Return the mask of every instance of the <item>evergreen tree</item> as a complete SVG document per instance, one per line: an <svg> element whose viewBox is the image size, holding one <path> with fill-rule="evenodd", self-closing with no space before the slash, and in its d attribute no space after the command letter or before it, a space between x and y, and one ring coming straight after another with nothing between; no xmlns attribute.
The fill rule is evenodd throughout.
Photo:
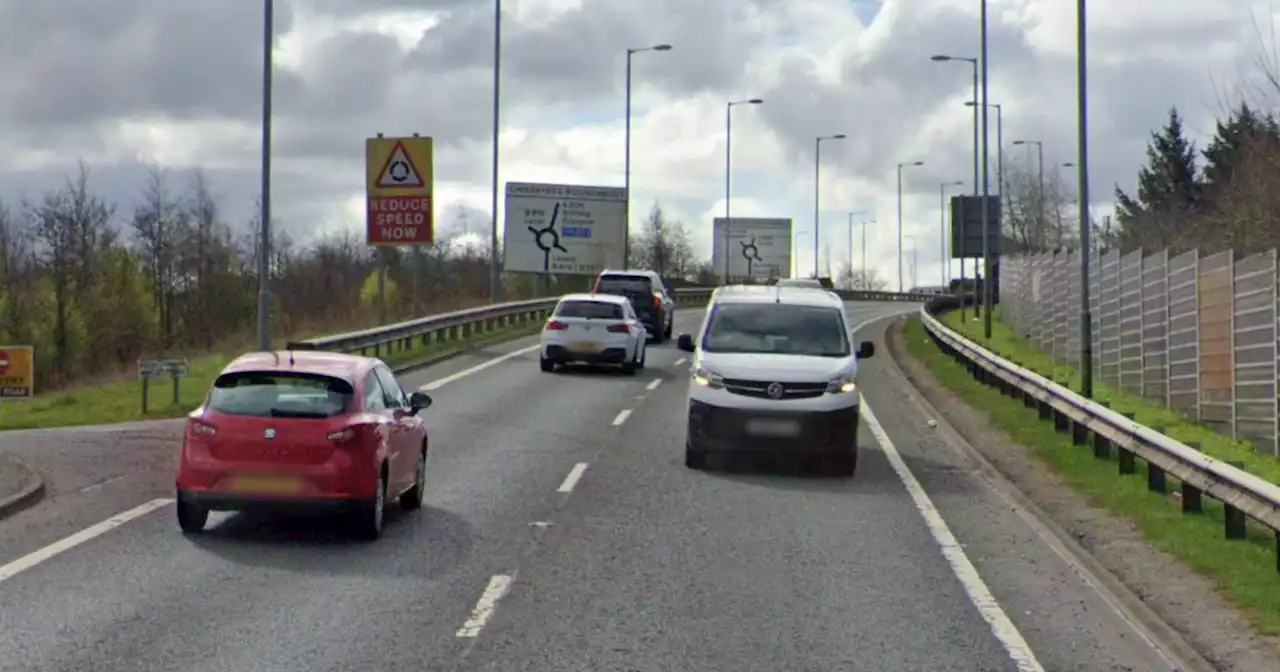
<svg viewBox="0 0 1280 672"><path fill-rule="evenodd" d="M1161 246L1170 244L1178 217L1191 211L1200 201L1202 183L1197 164L1197 152L1193 142L1187 139L1181 117L1174 107L1169 113L1168 123L1159 131L1152 133L1147 148L1148 165L1139 171L1136 199L1116 186L1118 237L1122 249L1131 249L1140 245Z"/></svg>
<svg viewBox="0 0 1280 672"><path fill-rule="evenodd" d="M1205 160L1204 181L1210 192L1227 184L1238 170L1244 169L1245 150L1280 146L1280 125L1272 114L1261 115L1244 103L1226 119L1217 122L1214 136L1202 154Z"/></svg>

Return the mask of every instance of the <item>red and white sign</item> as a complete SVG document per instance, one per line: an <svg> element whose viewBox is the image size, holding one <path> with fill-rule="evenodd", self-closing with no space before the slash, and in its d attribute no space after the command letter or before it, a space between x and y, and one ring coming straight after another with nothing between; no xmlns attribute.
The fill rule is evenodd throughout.
<svg viewBox="0 0 1280 672"><path fill-rule="evenodd" d="M8 353L4 350L0 350L0 376L5 375L9 370L11 363Z"/></svg>
<svg viewBox="0 0 1280 672"><path fill-rule="evenodd" d="M434 241L432 206L432 200L430 196L370 196L367 201L367 242L371 245L431 245Z"/></svg>
<svg viewBox="0 0 1280 672"><path fill-rule="evenodd" d="M426 187L426 183L417 167L402 142L397 142L387 159L375 183L376 187L380 189L418 189Z"/></svg>

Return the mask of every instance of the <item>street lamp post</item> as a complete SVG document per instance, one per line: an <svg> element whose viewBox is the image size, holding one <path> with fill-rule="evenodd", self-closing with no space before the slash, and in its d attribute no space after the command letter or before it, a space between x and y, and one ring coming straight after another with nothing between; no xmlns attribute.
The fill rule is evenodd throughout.
<svg viewBox="0 0 1280 672"><path fill-rule="evenodd" d="M626 242L623 254L623 269L630 268L630 240L629 229L631 221L630 216L631 195L630 190L631 161L632 81L632 63L634 54L650 51L670 51L672 47L666 44L662 44L641 48L627 48L626 53L625 90L626 107L625 130L624 185L626 196L624 212L626 235Z"/></svg>
<svg viewBox="0 0 1280 672"><path fill-rule="evenodd" d="M1078 107L1077 150L1077 160L1079 217L1081 302L1080 307L1080 324L1082 396L1090 398L1093 392L1092 345L1091 309L1088 290L1090 272L1089 268L1091 225L1089 204L1090 200L1088 162L1087 44L1086 0L1077 0L1077 103Z"/></svg>
<svg viewBox="0 0 1280 672"><path fill-rule="evenodd" d="M800 237L809 233L807 230L801 230L793 232L793 250L798 249ZM799 277L799 263L798 256L792 253L792 277Z"/></svg>
<svg viewBox="0 0 1280 672"><path fill-rule="evenodd" d="M903 259L903 185L902 172L905 167L916 167L924 165L923 161L897 163L897 243L898 281L899 293L904 292Z"/></svg>
<svg viewBox="0 0 1280 672"><path fill-rule="evenodd" d="M492 147L491 170L491 215L490 248L490 303L498 303L501 299L501 278L498 258L499 246L499 216L500 108L501 70L501 44L502 4L501 0L494 0L493 80L492 85L492 120L491 139Z"/></svg>
<svg viewBox="0 0 1280 672"><path fill-rule="evenodd" d="M1002 204L1004 200L1005 178L1005 173L1003 167L1003 150L1004 146L1003 137L1003 115L1002 104L990 104L990 107L995 109L997 113L997 172L998 192ZM972 108L974 105L971 101L964 104Z"/></svg>
<svg viewBox="0 0 1280 672"><path fill-rule="evenodd" d="M1012 146L1035 145L1037 152L1038 176L1037 199L1037 206L1039 225L1037 235L1043 236L1047 223L1047 211L1045 201L1045 180L1043 146L1042 141L1032 140L1014 140Z"/></svg>
<svg viewBox="0 0 1280 672"><path fill-rule="evenodd" d="M865 211L852 211L848 213L848 220L847 224L848 230L848 248L850 271L850 277L852 277L854 260L853 241L853 229L854 223L853 219L855 215L865 215L870 214ZM863 261L865 264L865 227L863 233Z"/></svg>
<svg viewBox="0 0 1280 672"><path fill-rule="evenodd" d="M820 215L820 155L821 143L825 140L841 140L847 137L844 133L825 136L815 137L815 158L814 171L815 175L814 206L814 278L818 277L820 240L821 240L819 219Z"/></svg>
<svg viewBox="0 0 1280 672"><path fill-rule="evenodd" d="M270 225L271 217L270 198L272 95L274 16L274 0L265 0L264 7L262 116L261 131L261 156L260 233L258 271L257 337L259 350L266 351L271 349L269 326L270 276Z"/></svg>
<svg viewBox="0 0 1280 672"><path fill-rule="evenodd" d="M903 237L911 242L911 246L909 250L911 255L911 262L910 266L911 276L911 287L918 287L916 274L918 258L917 257L917 245L916 236L908 234Z"/></svg>
<svg viewBox="0 0 1280 672"><path fill-rule="evenodd" d="M989 142L988 123L989 99L988 72L989 68L988 45L988 0L980 0L980 30L982 109L982 147L983 199L981 203L983 274L983 310L984 336L988 341L992 336L992 316L994 300L994 289L993 266L991 256L991 232L988 225L989 219Z"/></svg>
<svg viewBox="0 0 1280 672"><path fill-rule="evenodd" d="M972 65L972 93L973 113L973 182L974 196L978 195L981 187L980 166L980 155L981 147L979 135L980 129L979 100L980 86L980 60L975 57L959 57L944 55L935 55L930 58L936 62L965 62ZM966 222L963 216L959 222L960 232L959 238L962 246L960 253L961 271L961 282L964 283L966 279L965 260L967 251L964 246L967 239ZM973 305L976 317L979 307L975 287ZM977 263L975 259L975 280L977 275Z"/></svg>
<svg viewBox="0 0 1280 672"><path fill-rule="evenodd" d="M940 236L941 244L940 249L942 268L942 287L948 287L950 278L949 274L950 266L950 259L948 253L948 229L946 219L946 188L953 186L963 186L963 181L941 182L939 191L940 199L939 203L940 209Z"/></svg>
<svg viewBox="0 0 1280 672"><path fill-rule="evenodd" d="M724 273L723 284L728 285L730 281L730 260L731 202L731 123L733 107L740 105L758 105L764 102L758 97L744 100L732 101L726 103L726 143L725 166L725 207L724 230Z"/></svg>

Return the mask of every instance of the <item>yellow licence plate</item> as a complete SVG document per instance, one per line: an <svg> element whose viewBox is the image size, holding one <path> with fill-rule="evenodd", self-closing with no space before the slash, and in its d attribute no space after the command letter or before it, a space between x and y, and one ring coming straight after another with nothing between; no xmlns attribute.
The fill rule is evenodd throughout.
<svg viewBox="0 0 1280 672"><path fill-rule="evenodd" d="M238 476L231 479L230 489L237 492L252 494L296 494L302 491L302 481L296 477L278 476Z"/></svg>
<svg viewBox="0 0 1280 672"><path fill-rule="evenodd" d="M580 343L575 343L570 346L570 350L576 353L595 353L601 350L601 344L589 342L578 342Z"/></svg>

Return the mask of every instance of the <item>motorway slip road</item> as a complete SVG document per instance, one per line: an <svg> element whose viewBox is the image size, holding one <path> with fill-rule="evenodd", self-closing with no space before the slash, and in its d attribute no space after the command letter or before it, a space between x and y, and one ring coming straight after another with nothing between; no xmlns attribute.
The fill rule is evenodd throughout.
<svg viewBox="0 0 1280 672"><path fill-rule="evenodd" d="M352 669L757 672L860 670L879 672L1106 671L1161 672L1174 669L958 452L936 437L892 372L883 346L860 374L866 402L859 473L853 480L695 472L683 467L683 413L689 361L670 342L650 349L647 369L634 378L608 373L542 374L527 339L401 377L406 389L424 387L437 401L426 413L433 434L427 505L415 514L390 513L385 537L374 545L351 542L336 522L217 517L203 537L180 535L170 502L172 473L135 478L131 491L104 486L43 505L0 524L0 671L237 672ZM849 304L855 324L916 309L902 304ZM694 330L701 315L685 309L676 330ZM862 336L881 339L885 319L862 329Z"/></svg>

